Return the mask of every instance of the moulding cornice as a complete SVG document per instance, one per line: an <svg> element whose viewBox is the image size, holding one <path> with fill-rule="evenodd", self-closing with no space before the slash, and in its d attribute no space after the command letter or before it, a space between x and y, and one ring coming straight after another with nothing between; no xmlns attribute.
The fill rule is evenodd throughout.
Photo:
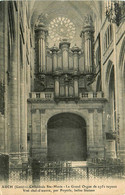
<svg viewBox="0 0 125 195"><path fill-rule="evenodd" d="M107 99L105 98L85 98L87 99L79 100L79 103L88 103L86 102L91 103L95 103L95 102L99 103L103 103L107 102Z"/></svg>
<svg viewBox="0 0 125 195"><path fill-rule="evenodd" d="M94 110L94 108L89 108L88 111L90 113L94 113L95 108Z"/></svg>
<svg viewBox="0 0 125 195"><path fill-rule="evenodd" d="M103 109L102 108L98 108L97 111L98 113L102 113L103 111Z"/></svg>
<svg viewBox="0 0 125 195"><path fill-rule="evenodd" d="M27 101L31 103L54 103L54 100L50 100L38 98L29 98Z"/></svg>
<svg viewBox="0 0 125 195"><path fill-rule="evenodd" d="M58 99L58 103L59 102L65 101L63 102L67 101L68 102L72 101L76 102L77 99L77 103L82 104L89 103L93 103L91 104L96 103L103 103L107 102L107 99L105 98L88 98L80 100L79 98L74 99L76 98L56 98ZM54 103L57 101L53 100L49 100L40 98L29 98L27 101L30 103Z"/></svg>

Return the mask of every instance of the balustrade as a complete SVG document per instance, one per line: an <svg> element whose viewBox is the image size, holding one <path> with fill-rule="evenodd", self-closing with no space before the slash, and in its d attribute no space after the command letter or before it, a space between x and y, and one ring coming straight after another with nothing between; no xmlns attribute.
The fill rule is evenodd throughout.
<svg viewBox="0 0 125 195"><path fill-rule="evenodd" d="M87 99L91 98L96 99L94 98L100 99L98 98L103 98L103 92L83 92L85 93L80 93L79 98L80 96L80 100L85 99L86 99L89 98Z"/></svg>
<svg viewBox="0 0 125 195"><path fill-rule="evenodd" d="M41 99L52 100L54 99L54 92L33 92L29 94L29 98ZM80 93L79 96L76 96L80 98L80 100L89 99L94 98L92 99L98 98L96 99L103 98L103 93L101 92L83 92L85 93ZM67 96L65 96L67 97L63 96L63 99L66 98L73 98L77 97L73 95L72 96L68 95L68 89L67 92ZM59 99L59 96L58 97Z"/></svg>
<svg viewBox="0 0 125 195"><path fill-rule="evenodd" d="M29 97L35 99L33 98L38 99L38 98L41 99L52 100L54 96L53 92L33 92L29 94Z"/></svg>

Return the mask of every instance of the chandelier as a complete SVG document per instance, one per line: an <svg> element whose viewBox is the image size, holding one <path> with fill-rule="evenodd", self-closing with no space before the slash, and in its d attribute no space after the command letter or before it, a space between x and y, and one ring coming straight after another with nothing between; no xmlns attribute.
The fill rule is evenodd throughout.
<svg viewBox="0 0 125 195"><path fill-rule="evenodd" d="M106 17L107 17L109 22L116 23L117 26L119 26L122 19L125 15L125 2L123 1L124 2L116 1L108 1L106 7Z"/></svg>

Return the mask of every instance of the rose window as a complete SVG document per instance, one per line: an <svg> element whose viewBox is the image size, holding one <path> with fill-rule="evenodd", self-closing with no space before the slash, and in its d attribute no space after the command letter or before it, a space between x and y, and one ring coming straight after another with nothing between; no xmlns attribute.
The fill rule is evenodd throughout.
<svg viewBox="0 0 125 195"><path fill-rule="evenodd" d="M72 40L75 34L75 25L67 18L63 17L60 17L56 18L52 21L50 22L49 27L49 35L51 39L52 39L56 42L61 41L63 39Z"/></svg>

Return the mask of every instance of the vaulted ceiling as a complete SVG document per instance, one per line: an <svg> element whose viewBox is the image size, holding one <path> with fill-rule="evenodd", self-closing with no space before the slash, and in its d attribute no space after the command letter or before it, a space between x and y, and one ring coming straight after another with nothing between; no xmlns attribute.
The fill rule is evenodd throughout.
<svg viewBox="0 0 125 195"><path fill-rule="evenodd" d="M66 1L62 0L64 1L30 1L29 3L31 11L31 23L34 25L38 17L41 13L48 14L48 20L50 20L56 16L64 15L70 18L71 19L76 20L79 22L81 22L86 14L90 14L94 17L102 15L101 14L101 1L90 0L88 1Z"/></svg>
<svg viewBox="0 0 125 195"><path fill-rule="evenodd" d="M34 26L38 23L38 19L41 15L43 17L47 25L48 24L55 18L60 17L64 17L69 18L71 22L73 22L76 28L76 32L77 38L81 31L84 19L84 16L89 15L91 15L93 19L94 20L97 16L100 20L101 18L101 1L92 0L84 1L67 1L63 0L59 1L47 1L49 0L43 1L39 1L31 0L33 1L29 1L30 12L31 16L31 25ZM80 40L77 40L78 43L77 42L78 46L80 44ZM76 41L76 40L74 40L74 45Z"/></svg>

